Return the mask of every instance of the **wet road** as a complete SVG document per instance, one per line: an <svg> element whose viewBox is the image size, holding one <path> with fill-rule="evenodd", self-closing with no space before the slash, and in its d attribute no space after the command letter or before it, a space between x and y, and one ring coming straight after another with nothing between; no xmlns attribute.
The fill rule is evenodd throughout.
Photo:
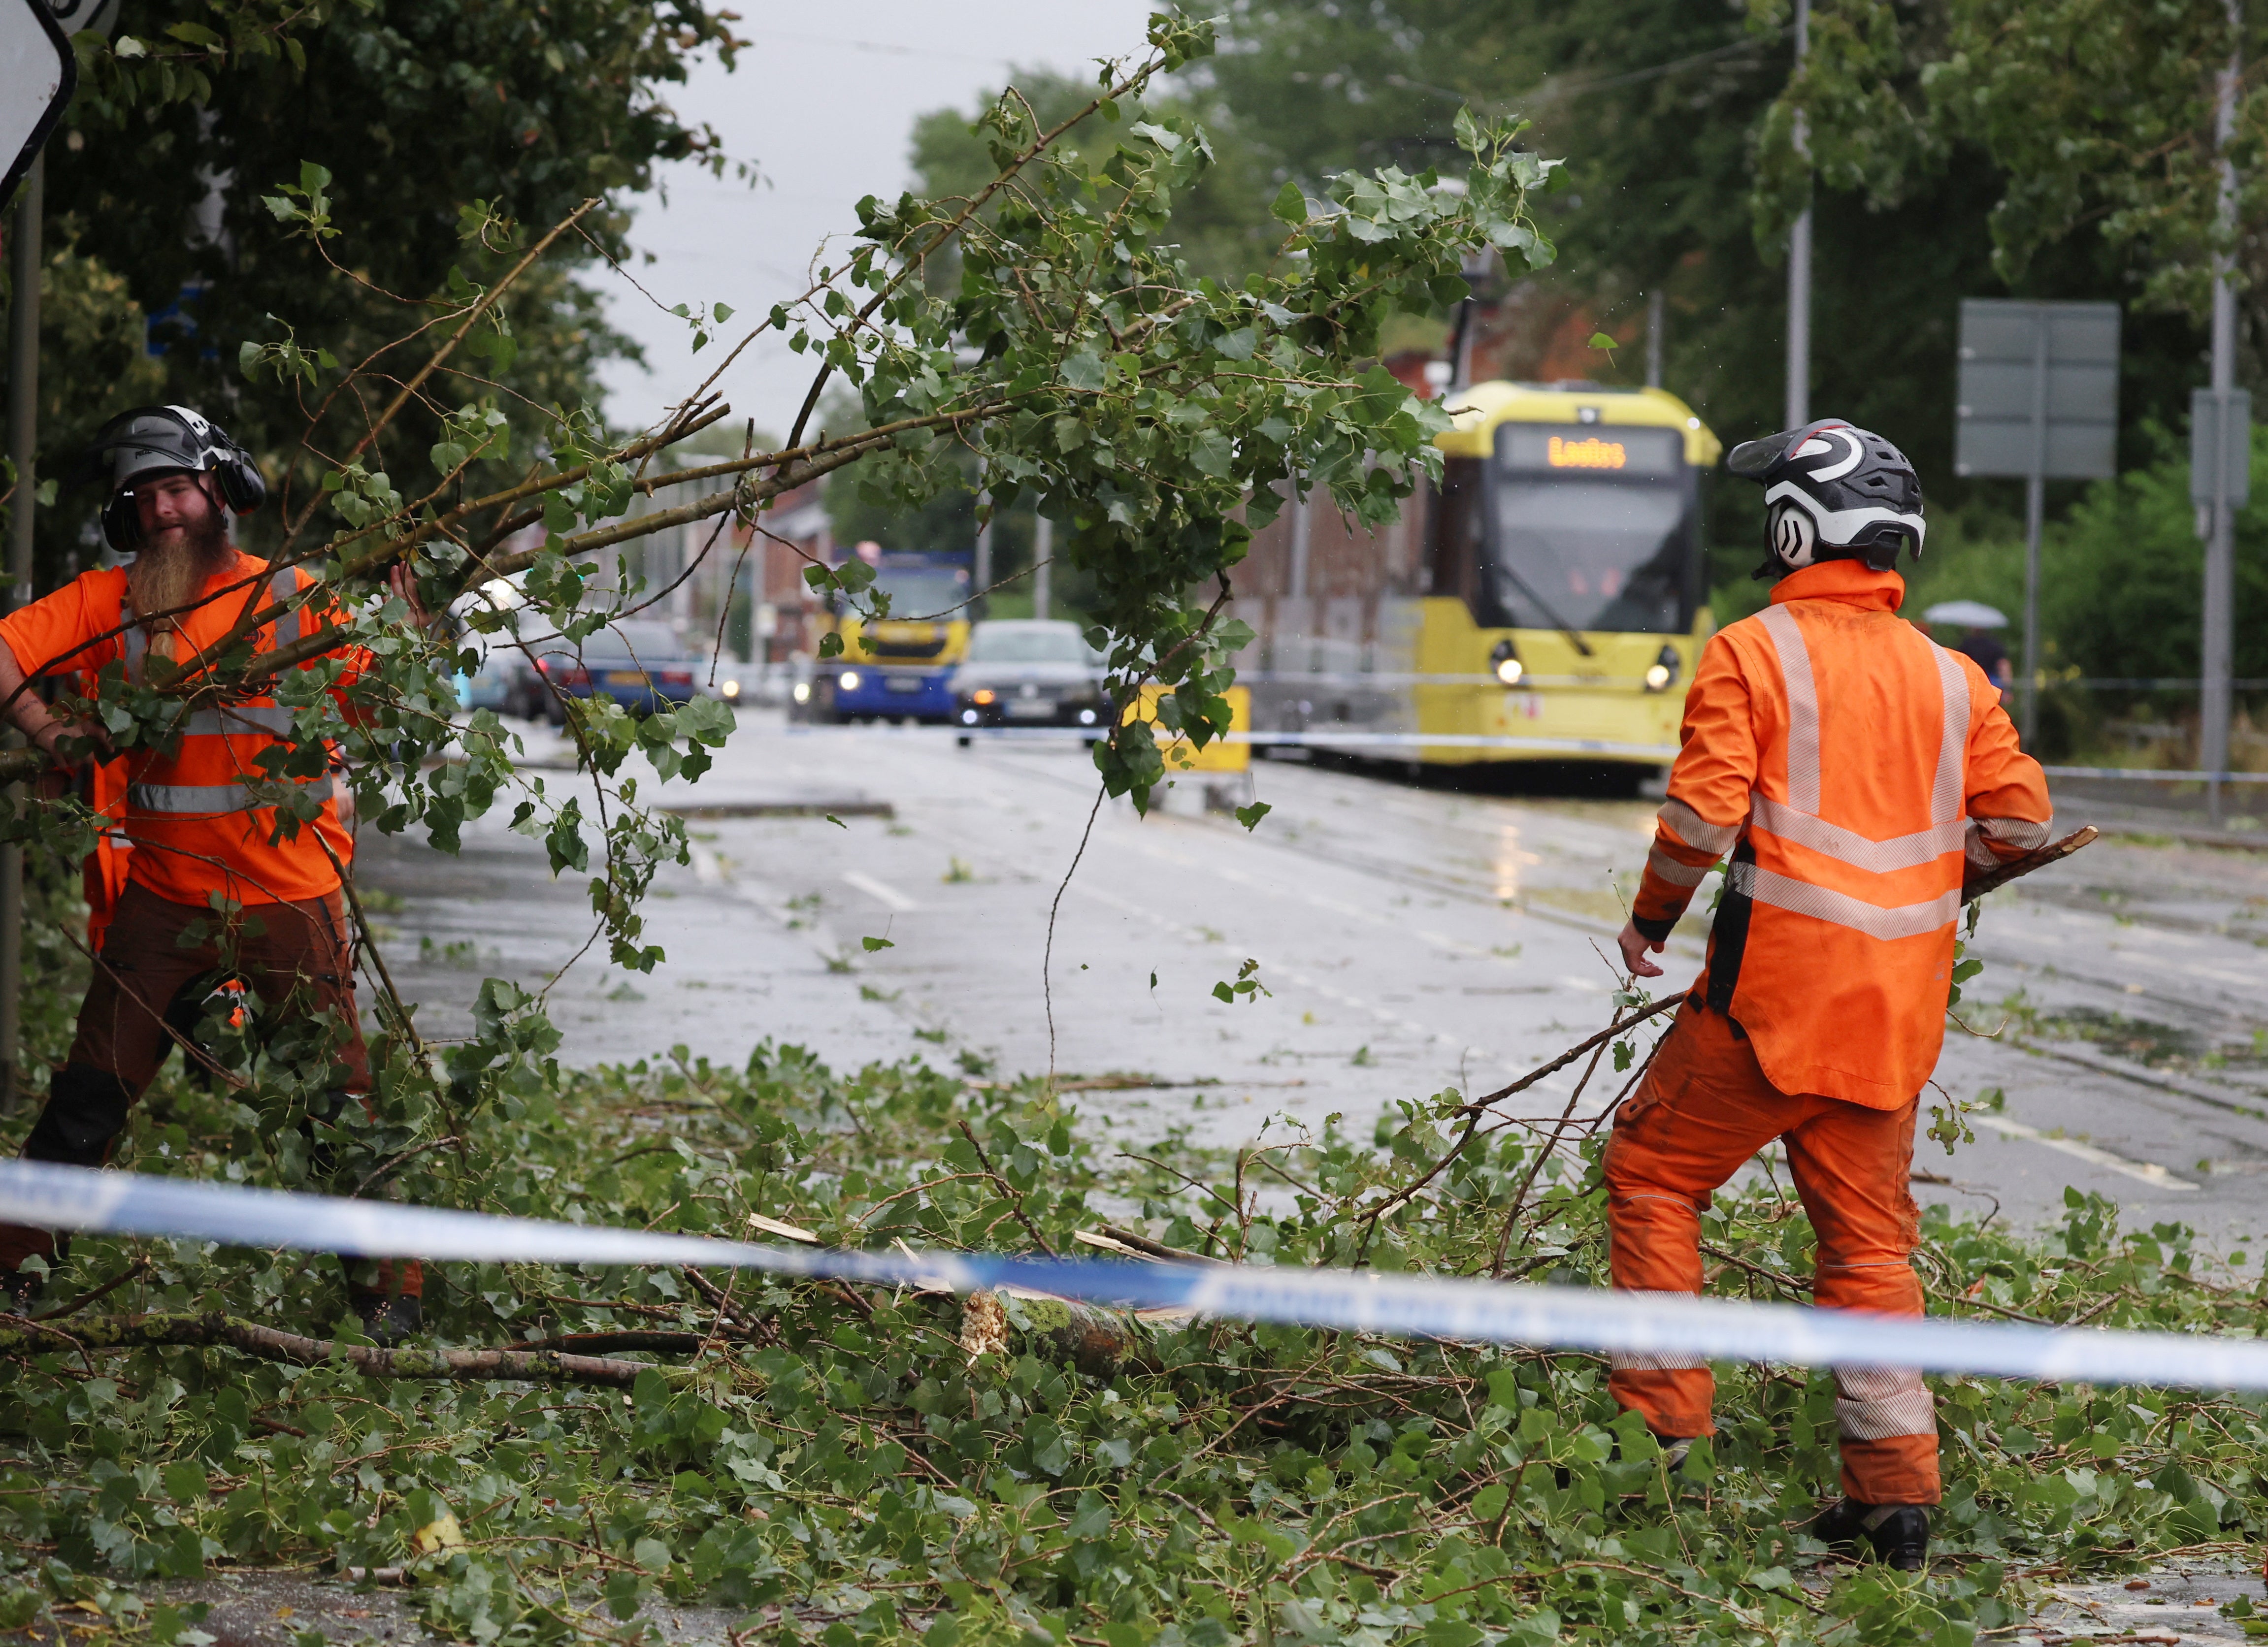
<svg viewBox="0 0 2268 1647"><path fill-rule="evenodd" d="M790 729L756 714L700 784L666 786L667 804L695 807L696 864L662 875L646 915L670 960L651 975L626 975L587 953L551 987L571 1059L630 1059L671 1047L737 1062L761 1037L803 1043L838 1066L913 1055L985 1073L1058 1070L1091 1120L1139 1136L1181 1126L1222 1143L1337 1116L1359 1137L1399 1099L1495 1088L1606 1023L1614 979L1605 956L1645 856L1653 805L1456 792L1371 775L1263 761L1252 780L1273 811L1253 835L1204 805L1188 776L1151 818L1105 801L1069 886L1062 883L1095 801L1092 770L1077 747L1030 742L956 748L948 735L894 729ZM1977 1139L1948 1158L1925 1138L1916 1170L1947 1180L1921 1196L2035 1224L2059 1212L2066 1184L2115 1195L2138 1222L2177 1217L2228 1246L2268 1218L2268 854L2115 838L1992 899L1976 947L1988 968L1972 985L1938 1075L1947 1093L1999 1104L1972 1117ZM498 820L469 830L460 858L366 837L363 878L385 893L393 967L430 1033L460 1028L480 976L502 974L541 988L590 934L581 887L549 880L540 845L505 833ZM1702 929L1691 921L1668 956L1672 986L1698 969ZM1573 1070L1542 1082L1527 1107L1555 1116L1573 1090ZM1264 992L1224 1004L1211 996L1250 960ZM1051 965L1044 994L1041 962L1060 887ZM837 818L777 815L788 805L834 811ZM1604 1075L1586 1110L1616 1090Z"/></svg>

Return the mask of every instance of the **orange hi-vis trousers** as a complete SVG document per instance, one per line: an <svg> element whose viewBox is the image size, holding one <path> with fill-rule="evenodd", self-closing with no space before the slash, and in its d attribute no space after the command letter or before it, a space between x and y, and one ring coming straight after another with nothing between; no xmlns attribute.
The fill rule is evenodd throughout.
<svg viewBox="0 0 2268 1647"><path fill-rule="evenodd" d="M1689 1001L1633 1099L1618 1116L1604 1158L1614 1287L1623 1290L1693 1295L1700 1291L1699 1217L1713 1193L1770 1141L1782 1140L1795 1185L1817 1236L1815 1303L1825 1306L1918 1317L1924 1311L1921 1285L1909 1261L1918 1239L1918 1212L1908 1188L1918 1099L1889 1111L1822 1096L1785 1094L1766 1081L1751 1046L1724 1015ZM1844 1491L1867 1504L1936 1504L1941 1496L1933 1401L1916 1370L1853 1365L1835 1369ZM1609 1390L1660 1436L1687 1437L1712 1433L1713 1378L1705 1361L1678 1355L1616 1356Z"/></svg>

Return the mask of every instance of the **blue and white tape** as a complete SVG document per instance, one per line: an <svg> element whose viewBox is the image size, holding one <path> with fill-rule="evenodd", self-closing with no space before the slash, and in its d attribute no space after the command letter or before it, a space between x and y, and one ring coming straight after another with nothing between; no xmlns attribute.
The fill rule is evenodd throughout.
<svg viewBox="0 0 2268 1647"><path fill-rule="evenodd" d="M1104 1305L1185 1309L1203 1317L1534 1348L1810 1366L1874 1365L2064 1382L2268 1392L2268 1342L2210 1335L2123 1331L1881 1317L1826 1309L1366 1271L1014 1257L931 1251L853 1251L791 1247L343 1199L22 1161L0 1161L0 1221L83 1232L191 1239L237 1246L444 1261L733 1268L789 1276L971 1291L1012 1286Z"/></svg>

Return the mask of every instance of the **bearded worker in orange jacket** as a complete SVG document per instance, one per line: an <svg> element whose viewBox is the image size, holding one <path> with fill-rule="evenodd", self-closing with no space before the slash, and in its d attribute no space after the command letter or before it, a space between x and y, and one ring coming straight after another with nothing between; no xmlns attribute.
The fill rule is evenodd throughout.
<svg viewBox="0 0 2268 1647"><path fill-rule="evenodd" d="M1697 669L1644 882L1619 945L1632 974L1660 976L1652 960L1719 858L1731 853L1705 967L1632 1101L1619 1114L1604 1158L1615 1288L1684 1296L1700 1291L1699 1218L1712 1194L1766 1143L1779 1140L1817 1238L1815 1303L1897 1316L1923 1313L1922 1288L1911 1263L1919 1218L1908 1187L1919 1096L1940 1051L1965 865L1984 868L2044 845L2051 810L2045 783L1981 669L1895 615L1905 591L1894 566L1902 544L1919 556L1925 535L1920 484L1909 461L1882 437L1831 418L1737 447L1727 467L1765 487L1771 606L1712 637ZM1916 1370L1848 1365L1835 1370L1844 1496L1813 1524L1825 1542L1912 1570L1923 1565L1940 1484L1933 1397ZM1609 1388L1668 1446L1713 1432L1712 1375L1703 1360L1659 1354L1616 1357Z"/></svg>
<svg viewBox="0 0 2268 1647"><path fill-rule="evenodd" d="M53 715L25 680L120 665L128 681L194 672L243 617L302 595L316 580L294 566L271 567L231 544L226 517L258 508L266 487L252 459L225 431L186 407L144 407L118 415L97 436L88 471L109 482L101 529L130 565L95 570L0 621L0 700L31 742L68 767L94 759L124 765L123 806L105 817L128 863L69 1053L22 1151L30 1159L92 1166L106 1165L137 1099L175 1044L166 1017L234 977L269 1007L329 1014L335 1026L324 1098L310 1107L313 1121L328 1121L369 1091L369 1069L357 1011L339 868L352 854L328 771L294 777L261 757L291 748L295 712L257 691L195 709L173 744L111 756L100 728ZM422 1269L414 1261L350 1270L349 1302L374 1341L395 1343L422 1325ZM53 1265L65 1250L51 1232L0 1224L0 1307L21 1311L40 1287L32 1256ZM288 645L325 621L328 608L303 604L259 627L250 638L256 653ZM347 667L332 690L336 711L353 717L348 690L369 661L357 648L334 653ZM276 802L296 785L316 807L313 820L279 831ZM413 589L397 570L393 585L422 622Z"/></svg>

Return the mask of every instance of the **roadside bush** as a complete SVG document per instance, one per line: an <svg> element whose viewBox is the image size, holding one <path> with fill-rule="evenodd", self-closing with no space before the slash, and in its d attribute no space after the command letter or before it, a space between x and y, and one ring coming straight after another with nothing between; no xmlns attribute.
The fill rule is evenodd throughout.
<svg viewBox="0 0 2268 1647"><path fill-rule="evenodd" d="M223 1347L99 1348L109 1324L147 1312L214 1312L305 1329L341 1313L327 1263L163 1241L81 1240L72 1284L127 1278L95 1316L0 1333L14 1368L0 1404L0 1610L19 1623L63 1607L191 1640L151 1585L238 1564L401 1570L429 1628L473 1642L634 1639L645 1608L708 1599L775 1640L1103 1643L1108 1647L1220 1647L1236 1642L1830 1639L1961 1643L2018 1619L2024 1575L2126 1570L2169 1550L2235 1549L2268 1526L2256 1475L2268 1432L2257 1401L2129 1390L1938 1379L1948 1489L1937 1568L1917 1580L1834 1562L1801 1529L1834 1486L1832 1387L1824 1373L1721 1367L1720 1433L1675 1473L1609 1398L1597 1357L1213 1322L1119 1323L1115 1351L1061 1350L1036 1305L1006 1302L1007 1337L985 1346L954 1298L729 1275L534 1265L447 1265L429 1291L442 1342L620 1353L627 1334L681 1334L622 1390L374 1378L337 1356L309 1367L248 1360ZM550 1076L512 1121L468 1117L469 1148L430 1153L437 1198L487 1210L734 1235L757 1213L841 1245L1077 1250L1073 1232L1114 1218L1169 1246L1249 1262L1485 1273L1502 1242L1508 1276L1602 1285L1606 1250L1594 1144L1536 1169L1530 1129L1483 1130L1427 1183L1458 1133L1455 1092L1399 1106L1373 1143L1333 1130L1226 1155L1171 1136L1143 1153L1111 1153L1034 1084L986 1085L910 1063L836 1075L796 1048L763 1046L739 1070L686 1059ZM1940 1312L2121 1326L2250 1331L2264 1289L2204 1260L2178 1225L2124 1231L2110 1203L2072 1194L2062 1227L2039 1240L1930 1211L1919 1261ZM1803 1298L1811 1236L1793 1198L1771 1185L1723 1199L1705 1222L1712 1293ZM144 1171L276 1182L282 1165L245 1149L227 1099L186 1087L134 1136L124 1163Z"/></svg>

